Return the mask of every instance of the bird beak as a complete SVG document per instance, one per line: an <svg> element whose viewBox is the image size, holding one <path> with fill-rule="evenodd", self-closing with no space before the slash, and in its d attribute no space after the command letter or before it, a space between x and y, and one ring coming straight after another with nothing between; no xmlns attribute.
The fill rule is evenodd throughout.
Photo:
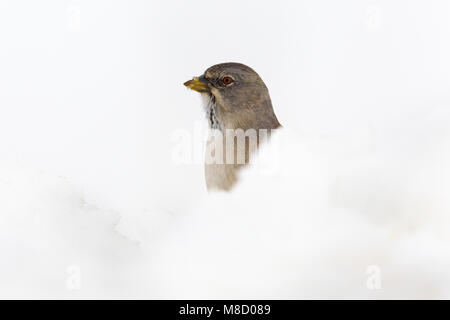
<svg viewBox="0 0 450 320"><path fill-rule="evenodd" d="M188 81L183 84L190 89L194 90L198 92L210 92L210 89L206 80L203 76L199 77L195 77L191 80Z"/></svg>

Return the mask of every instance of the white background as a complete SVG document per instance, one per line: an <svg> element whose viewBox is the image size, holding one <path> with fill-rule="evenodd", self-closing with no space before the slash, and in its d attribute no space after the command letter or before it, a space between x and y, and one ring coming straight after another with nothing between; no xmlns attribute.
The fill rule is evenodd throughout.
<svg viewBox="0 0 450 320"><path fill-rule="evenodd" d="M450 5L448 1L372 1L138 1L96 0L86 1L1 1L0 6L0 232L1 240L0 297L142 297L235 298L282 297L448 297L448 287L443 280L448 255L435 248L446 247L444 235L427 243L448 213L448 180L450 100ZM310 166L316 165L315 157L325 158L329 172L324 178L321 168L311 169L300 188L295 180L287 184L293 198L279 200L279 207L258 210L249 201L261 201L237 190L232 201L224 196L213 199L206 195L201 164L179 165L173 162L173 133L180 129L190 132L203 117L199 97L181 84L214 64L231 61L244 63L255 69L267 84L278 119L301 147L300 134L321 146L319 151L313 147ZM298 203L302 198L331 203L325 208L314 209L335 219L342 227L342 234L324 233L326 241L343 244L330 255L326 245L312 246L317 232L336 228L320 221L310 222L312 233L292 247L280 240L292 218L279 212L279 208L293 208L293 215L304 214L297 222L303 226L312 211ZM232 268L224 266L221 255L201 262L171 259L185 248L177 245L177 235L181 244L192 238L191 252L202 256L228 248L229 241L235 243ZM388 282L392 285L379 295L366 288L365 265L395 265ZM265 240L251 245L252 250L280 263L255 273L266 261L246 260L243 249L260 223L269 229L260 230ZM362 238L347 239L349 234L374 227L389 228L355 250L345 251ZM72 273L70 265L81 272L81 285L74 289L66 282ZM424 237L417 240L394 238L397 231L417 232ZM243 211L251 213L241 231L235 229ZM215 208L221 208L231 220L214 220ZM409 254L420 247L422 259L412 263ZM208 248L212 230L224 236ZM423 222L437 221L430 229L417 231ZM311 196L318 179L327 185ZM362 226L352 220L373 217ZM311 265L291 260L301 255ZM399 253L388 252L400 240ZM405 253L406 257L394 262L389 258ZM267 251L266 242L281 241ZM302 156L295 161L300 168L304 166ZM183 235L187 227L199 231ZM373 252L359 262L362 253ZM415 295L411 288L423 288ZM275 181L263 182L274 188ZM227 207L231 201L240 205ZM408 215L418 218L412 222Z"/></svg>

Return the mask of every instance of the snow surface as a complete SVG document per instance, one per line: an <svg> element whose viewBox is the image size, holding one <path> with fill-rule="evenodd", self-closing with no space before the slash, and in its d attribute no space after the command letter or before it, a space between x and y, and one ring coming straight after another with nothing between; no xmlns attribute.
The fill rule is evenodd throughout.
<svg viewBox="0 0 450 320"><path fill-rule="evenodd" d="M152 1L43 1L27 1L28 6L6 0L0 3L0 25L3 49L0 54L0 298L450 298L450 199L450 42L450 4L446 1L286 1L275 6L269 1L227 2L226 8L219 2ZM200 99L181 84L214 63L239 60L258 71L269 87L275 110L284 127L262 151L261 158L269 160L274 150L280 155L274 166L243 171L241 182L232 193L206 194L201 163L179 164L173 162L174 132L193 132L202 116ZM374 266L380 273L380 288L373 290L367 284ZM192 134L191 158L202 158L196 145L202 141ZM204 28L212 12L215 28Z"/></svg>

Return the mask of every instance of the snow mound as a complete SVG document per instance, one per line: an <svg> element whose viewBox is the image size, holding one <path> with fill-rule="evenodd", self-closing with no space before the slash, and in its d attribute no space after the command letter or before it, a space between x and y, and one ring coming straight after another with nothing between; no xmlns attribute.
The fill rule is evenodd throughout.
<svg viewBox="0 0 450 320"><path fill-rule="evenodd" d="M254 166L242 171L240 182L232 193L211 193L195 206L174 212L158 208L146 208L140 211L120 212L98 208L85 202L83 191L62 177L57 177L14 163L2 163L0 167L1 225L0 229L2 260L0 268L0 297L5 298L304 298L449 298L450 254L448 225L450 204L447 196L450 184L448 132L443 119L449 119L446 112L433 117L424 129L427 135L414 137L411 131L396 136L399 148L392 150L392 143L383 145L383 141L393 136L378 136L376 145L372 133L363 130L355 136L316 137L284 129L273 136L271 143L263 147ZM414 144L405 143L412 138L418 138Z"/></svg>

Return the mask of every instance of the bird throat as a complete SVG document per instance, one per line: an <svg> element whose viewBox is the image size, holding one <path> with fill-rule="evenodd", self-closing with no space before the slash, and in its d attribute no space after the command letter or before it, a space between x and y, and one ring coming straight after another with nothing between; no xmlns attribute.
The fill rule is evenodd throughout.
<svg viewBox="0 0 450 320"><path fill-rule="evenodd" d="M206 115L207 120L209 124L210 129L221 130L222 130L221 125L217 117L217 106L215 97L211 94L202 94L203 103Z"/></svg>

